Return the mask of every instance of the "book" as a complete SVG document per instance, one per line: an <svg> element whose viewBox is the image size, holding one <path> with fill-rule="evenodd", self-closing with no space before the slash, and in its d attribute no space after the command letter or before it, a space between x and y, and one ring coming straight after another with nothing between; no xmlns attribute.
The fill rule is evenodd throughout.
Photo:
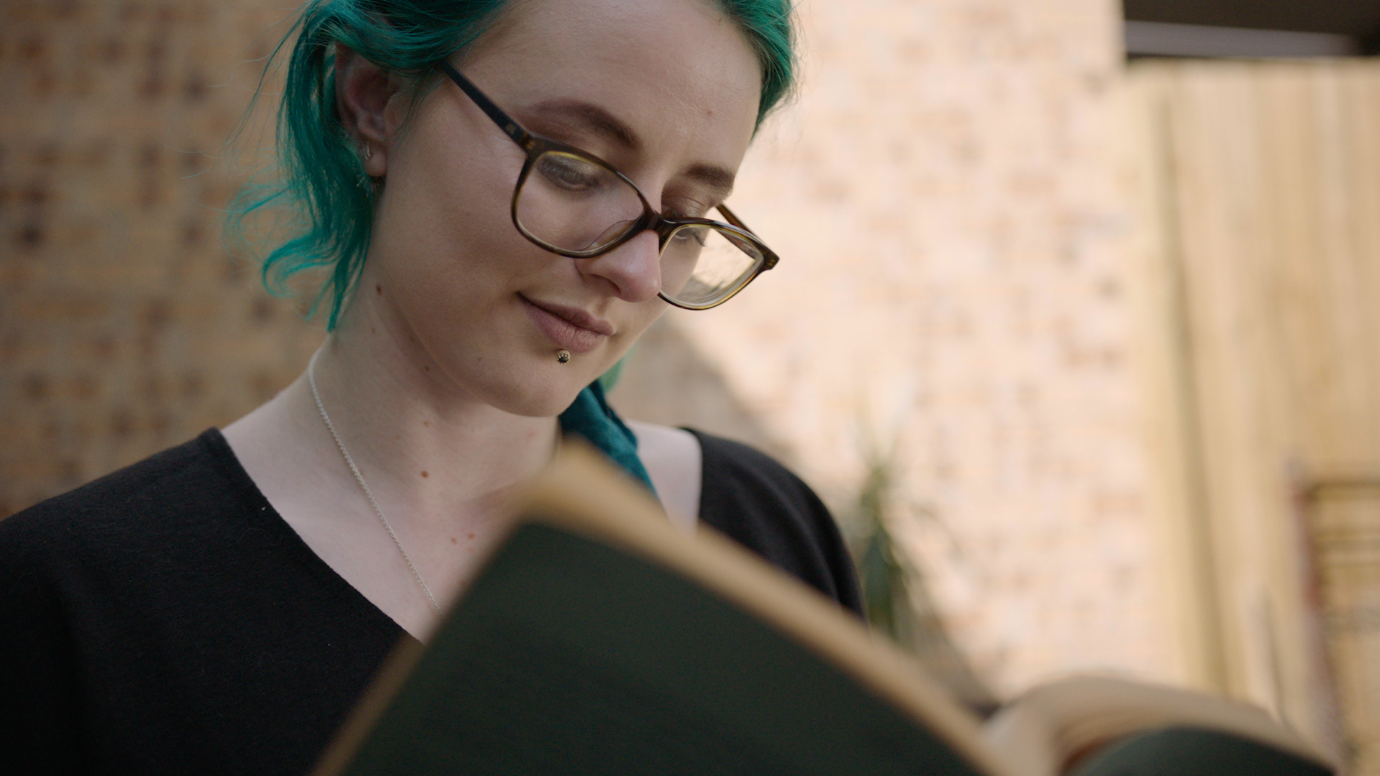
<svg viewBox="0 0 1380 776"><path fill-rule="evenodd" d="M951 698L914 663L833 603L707 529L692 536L671 526L652 498L588 450L568 445L528 492L520 516L424 646L404 640L315 769L317 776L397 774L781 774L952 774L956 776L1088 776L1231 773L1323 776L1334 769L1303 740L1256 708L1191 692L1106 678L1080 677L1036 688L983 722Z"/></svg>

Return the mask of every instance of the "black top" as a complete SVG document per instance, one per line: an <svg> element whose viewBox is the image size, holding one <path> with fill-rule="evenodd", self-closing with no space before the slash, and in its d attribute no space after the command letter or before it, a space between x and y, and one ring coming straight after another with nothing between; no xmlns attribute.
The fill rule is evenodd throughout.
<svg viewBox="0 0 1380 776"><path fill-rule="evenodd" d="M20 774L84 773L301 775L309 768L404 631L316 556L259 492L220 433L212 428L200 437L0 522L0 770ZM860 610L856 579L832 518L811 490L772 459L744 445L697 433L703 452L702 520L855 611Z"/></svg>

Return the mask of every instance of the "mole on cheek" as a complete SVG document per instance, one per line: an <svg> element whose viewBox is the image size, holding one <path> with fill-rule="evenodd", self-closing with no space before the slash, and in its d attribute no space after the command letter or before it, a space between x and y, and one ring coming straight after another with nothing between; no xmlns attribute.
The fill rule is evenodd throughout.
<svg viewBox="0 0 1380 776"><path fill-rule="evenodd" d="M381 284L376 284L376 293L381 296L383 294L383 290Z"/></svg>
<svg viewBox="0 0 1380 776"><path fill-rule="evenodd" d="M429 477L429 472L425 470L423 470L422 472L421 470L421 475L424 479L425 478Z"/></svg>

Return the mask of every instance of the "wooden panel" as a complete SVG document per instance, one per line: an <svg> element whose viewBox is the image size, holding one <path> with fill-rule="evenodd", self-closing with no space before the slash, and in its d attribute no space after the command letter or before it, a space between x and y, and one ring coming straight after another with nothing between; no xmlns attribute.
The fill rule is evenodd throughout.
<svg viewBox="0 0 1380 776"><path fill-rule="evenodd" d="M1364 678L1380 660L1380 640L1330 628L1324 641L1322 623L1353 620L1380 598L1380 553L1350 551L1372 533L1361 516L1346 532L1318 533L1324 519L1315 499L1296 500L1292 485L1380 476L1380 99L1380 66L1366 62L1323 63L1191 63L1138 66L1132 74L1139 116L1153 117L1144 142L1158 175L1145 211L1160 236L1139 268L1144 283L1174 289L1147 310L1147 319L1182 357L1175 366L1158 355L1161 373L1150 403L1178 409L1155 413L1184 429L1177 435L1185 449L1160 457L1163 481L1182 495L1164 502L1184 554L1203 553L1189 542L1209 543L1196 593L1216 604L1179 607L1184 612L1219 612L1216 637L1200 636L1198 648L1220 650L1221 685L1230 692L1265 703L1320 741L1357 747L1356 772L1380 772L1380 740L1363 738L1360 731L1379 729L1380 685ZM1313 605L1307 594L1314 581L1321 584L1321 604ZM1340 696L1328 676L1348 677ZM1336 709L1346 714L1344 743ZM1351 509L1349 516L1372 515L1375 510Z"/></svg>

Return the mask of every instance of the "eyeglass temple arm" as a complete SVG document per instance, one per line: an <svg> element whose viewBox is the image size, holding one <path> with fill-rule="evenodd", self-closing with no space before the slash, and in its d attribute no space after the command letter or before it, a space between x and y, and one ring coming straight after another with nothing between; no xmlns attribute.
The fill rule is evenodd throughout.
<svg viewBox="0 0 1380 776"><path fill-rule="evenodd" d="M756 234L748 227L724 204L721 204L716 207L724 216L726 221L732 225L750 233Z"/></svg>
<svg viewBox="0 0 1380 776"><path fill-rule="evenodd" d="M717 208L729 224L745 231L755 236L757 234L744 223L725 204L719 204ZM765 263L763 271L772 269L779 262L779 257L765 245L760 243L759 238L759 245L765 249L764 255Z"/></svg>
<svg viewBox="0 0 1380 776"><path fill-rule="evenodd" d="M455 83L464 92L508 135L523 148L528 148L533 142L532 136L496 105L448 61L443 59L437 64Z"/></svg>

